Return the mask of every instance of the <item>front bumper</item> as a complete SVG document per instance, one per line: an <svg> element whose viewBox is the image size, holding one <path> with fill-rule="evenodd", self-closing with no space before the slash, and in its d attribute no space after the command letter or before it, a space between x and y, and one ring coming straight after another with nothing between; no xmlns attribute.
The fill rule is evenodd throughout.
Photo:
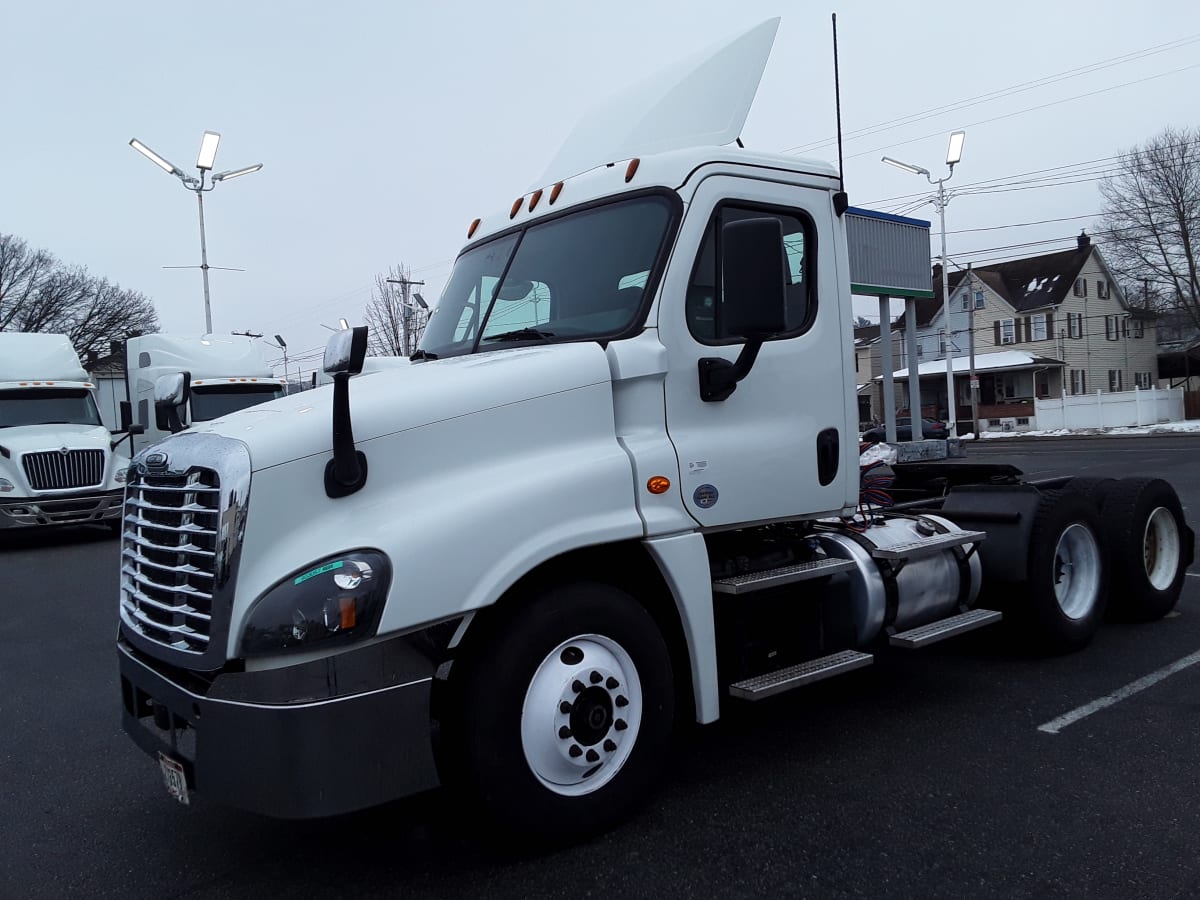
<svg viewBox="0 0 1200 900"><path fill-rule="evenodd" d="M280 669L255 672L223 672L208 681L162 666L119 639L118 646L122 690L124 730L150 755L165 754L182 763L191 789L210 801L280 818L305 818L338 815L429 789L438 784L431 734L430 701L434 663L412 642L399 638L333 656Z"/></svg>
<svg viewBox="0 0 1200 900"><path fill-rule="evenodd" d="M93 490L43 496L15 498L9 497L0 497L0 530L12 528L59 525L98 524L118 521L121 517L124 492L123 488L111 491L97 491Z"/></svg>

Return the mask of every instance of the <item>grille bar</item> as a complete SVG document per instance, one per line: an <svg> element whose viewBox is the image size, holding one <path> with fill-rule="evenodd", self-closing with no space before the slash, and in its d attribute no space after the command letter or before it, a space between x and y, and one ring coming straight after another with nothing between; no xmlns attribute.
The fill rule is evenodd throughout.
<svg viewBox="0 0 1200 900"><path fill-rule="evenodd" d="M133 589L132 593L140 604L139 611L144 607L148 607L170 615L178 614L199 620L206 623L211 621L211 616L193 608L185 607L175 607L158 601L140 591ZM151 620L156 627L163 624Z"/></svg>
<svg viewBox="0 0 1200 900"><path fill-rule="evenodd" d="M130 565L122 566L122 572L130 576L133 581L146 587L168 593L173 593L189 597L211 601L212 597L210 593L200 591L187 584L169 585L153 580Z"/></svg>
<svg viewBox="0 0 1200 900"><path fill-rule="evenodd" d="M140 608L126 602L125 608L131 616L144 626L150 629L172 635L177 635L185 638L189 641L196 641L207 644L210 636L187 625L176 625L157 622L150 617ZM172 646L178 646L178 642L172 642Z"/></svg>
<svg viewBox="0 0 1200 900"><path fill-rule="evenodd" d="M192 523L188 523L176 526L150 521L136 514L126 513L125 521L135 526L149 528L179 534L211 536L215 537L218 532L214 529L206 528ZM164 547L164 549L173 550L173 547Z"/></svg>
<svg viewBox="0 0 1200 900"><path fill-rule="evenodd" d="M58 451L42 451L27 453L22 456L23 469L31 488L35 490L58 490L92 487L102 484L104 471L104 451L97 449Z"/></svg>
<svg viewBox="0 0 1200 900"><path fill-rule="evenodd" d="M179 506L172 506L154 503L134 497L126 499L126 505L141 509L168 513L185 512L212 515L219 515L218 511L197 502L193 502Z"/></svg>
<svg viewBox="0 0 1200 900"><path fill-rule="evenodd" d="M140 566L148 566L160 570L174 573L180 575L194 575L211 579L215 579L215 573L203 570L189 563L181 565L170 565L154 561L137 552L137 550L127 548L122 551L122 556ZM178 548L164 548L164 552L178 552Z"/></svg>

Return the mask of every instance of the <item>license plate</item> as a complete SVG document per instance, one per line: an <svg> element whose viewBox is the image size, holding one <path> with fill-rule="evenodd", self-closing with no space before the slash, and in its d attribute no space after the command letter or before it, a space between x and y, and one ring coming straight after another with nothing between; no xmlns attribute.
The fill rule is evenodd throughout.
<svg viewBox="0 0 1200 900"><path fill-rule="evenodd" d="M164 754L159 753L159 763L165 786L169 795L184 805L189 804L188 786L184 769L181 763L168 757Z"/></svg>

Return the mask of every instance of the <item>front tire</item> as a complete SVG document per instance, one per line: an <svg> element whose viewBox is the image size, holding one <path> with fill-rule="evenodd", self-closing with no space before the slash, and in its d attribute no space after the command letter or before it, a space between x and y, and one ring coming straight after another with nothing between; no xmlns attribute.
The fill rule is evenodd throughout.
<svg viewBox="0 0 1200 900"><path fill-rule="evenodd" d="M482 808L499 835L555 842L575 839L604 830L627 816L648 794L664 760L673 727L674 687L668 650L652 616L627 593L605 584L581 583L549 589L505 619L474 658L465 664L455 738L461 745L460 784Z"/></svg>

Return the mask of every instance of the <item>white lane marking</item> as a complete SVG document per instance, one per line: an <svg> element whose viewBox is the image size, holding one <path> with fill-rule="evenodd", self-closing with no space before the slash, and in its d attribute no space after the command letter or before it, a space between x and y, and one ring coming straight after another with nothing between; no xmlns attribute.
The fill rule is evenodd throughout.
<svg viewBox="0 0 1200 900"><path fill-rule="evenodd" d="M1139 692L1188 667L1200 662L1200 651L1198 651L1129 684L1106 696L1102 697L1039 726L1037 730L1056 735L1064 728L1100 710L1113 705Z"/></svg>
<svg viewBox="0 0 1200 900"><path fill-rule="evenodd" d="M1186 573L1188 577L1200 577L1200 573L1193 573L1190 572Z"/></svg>

